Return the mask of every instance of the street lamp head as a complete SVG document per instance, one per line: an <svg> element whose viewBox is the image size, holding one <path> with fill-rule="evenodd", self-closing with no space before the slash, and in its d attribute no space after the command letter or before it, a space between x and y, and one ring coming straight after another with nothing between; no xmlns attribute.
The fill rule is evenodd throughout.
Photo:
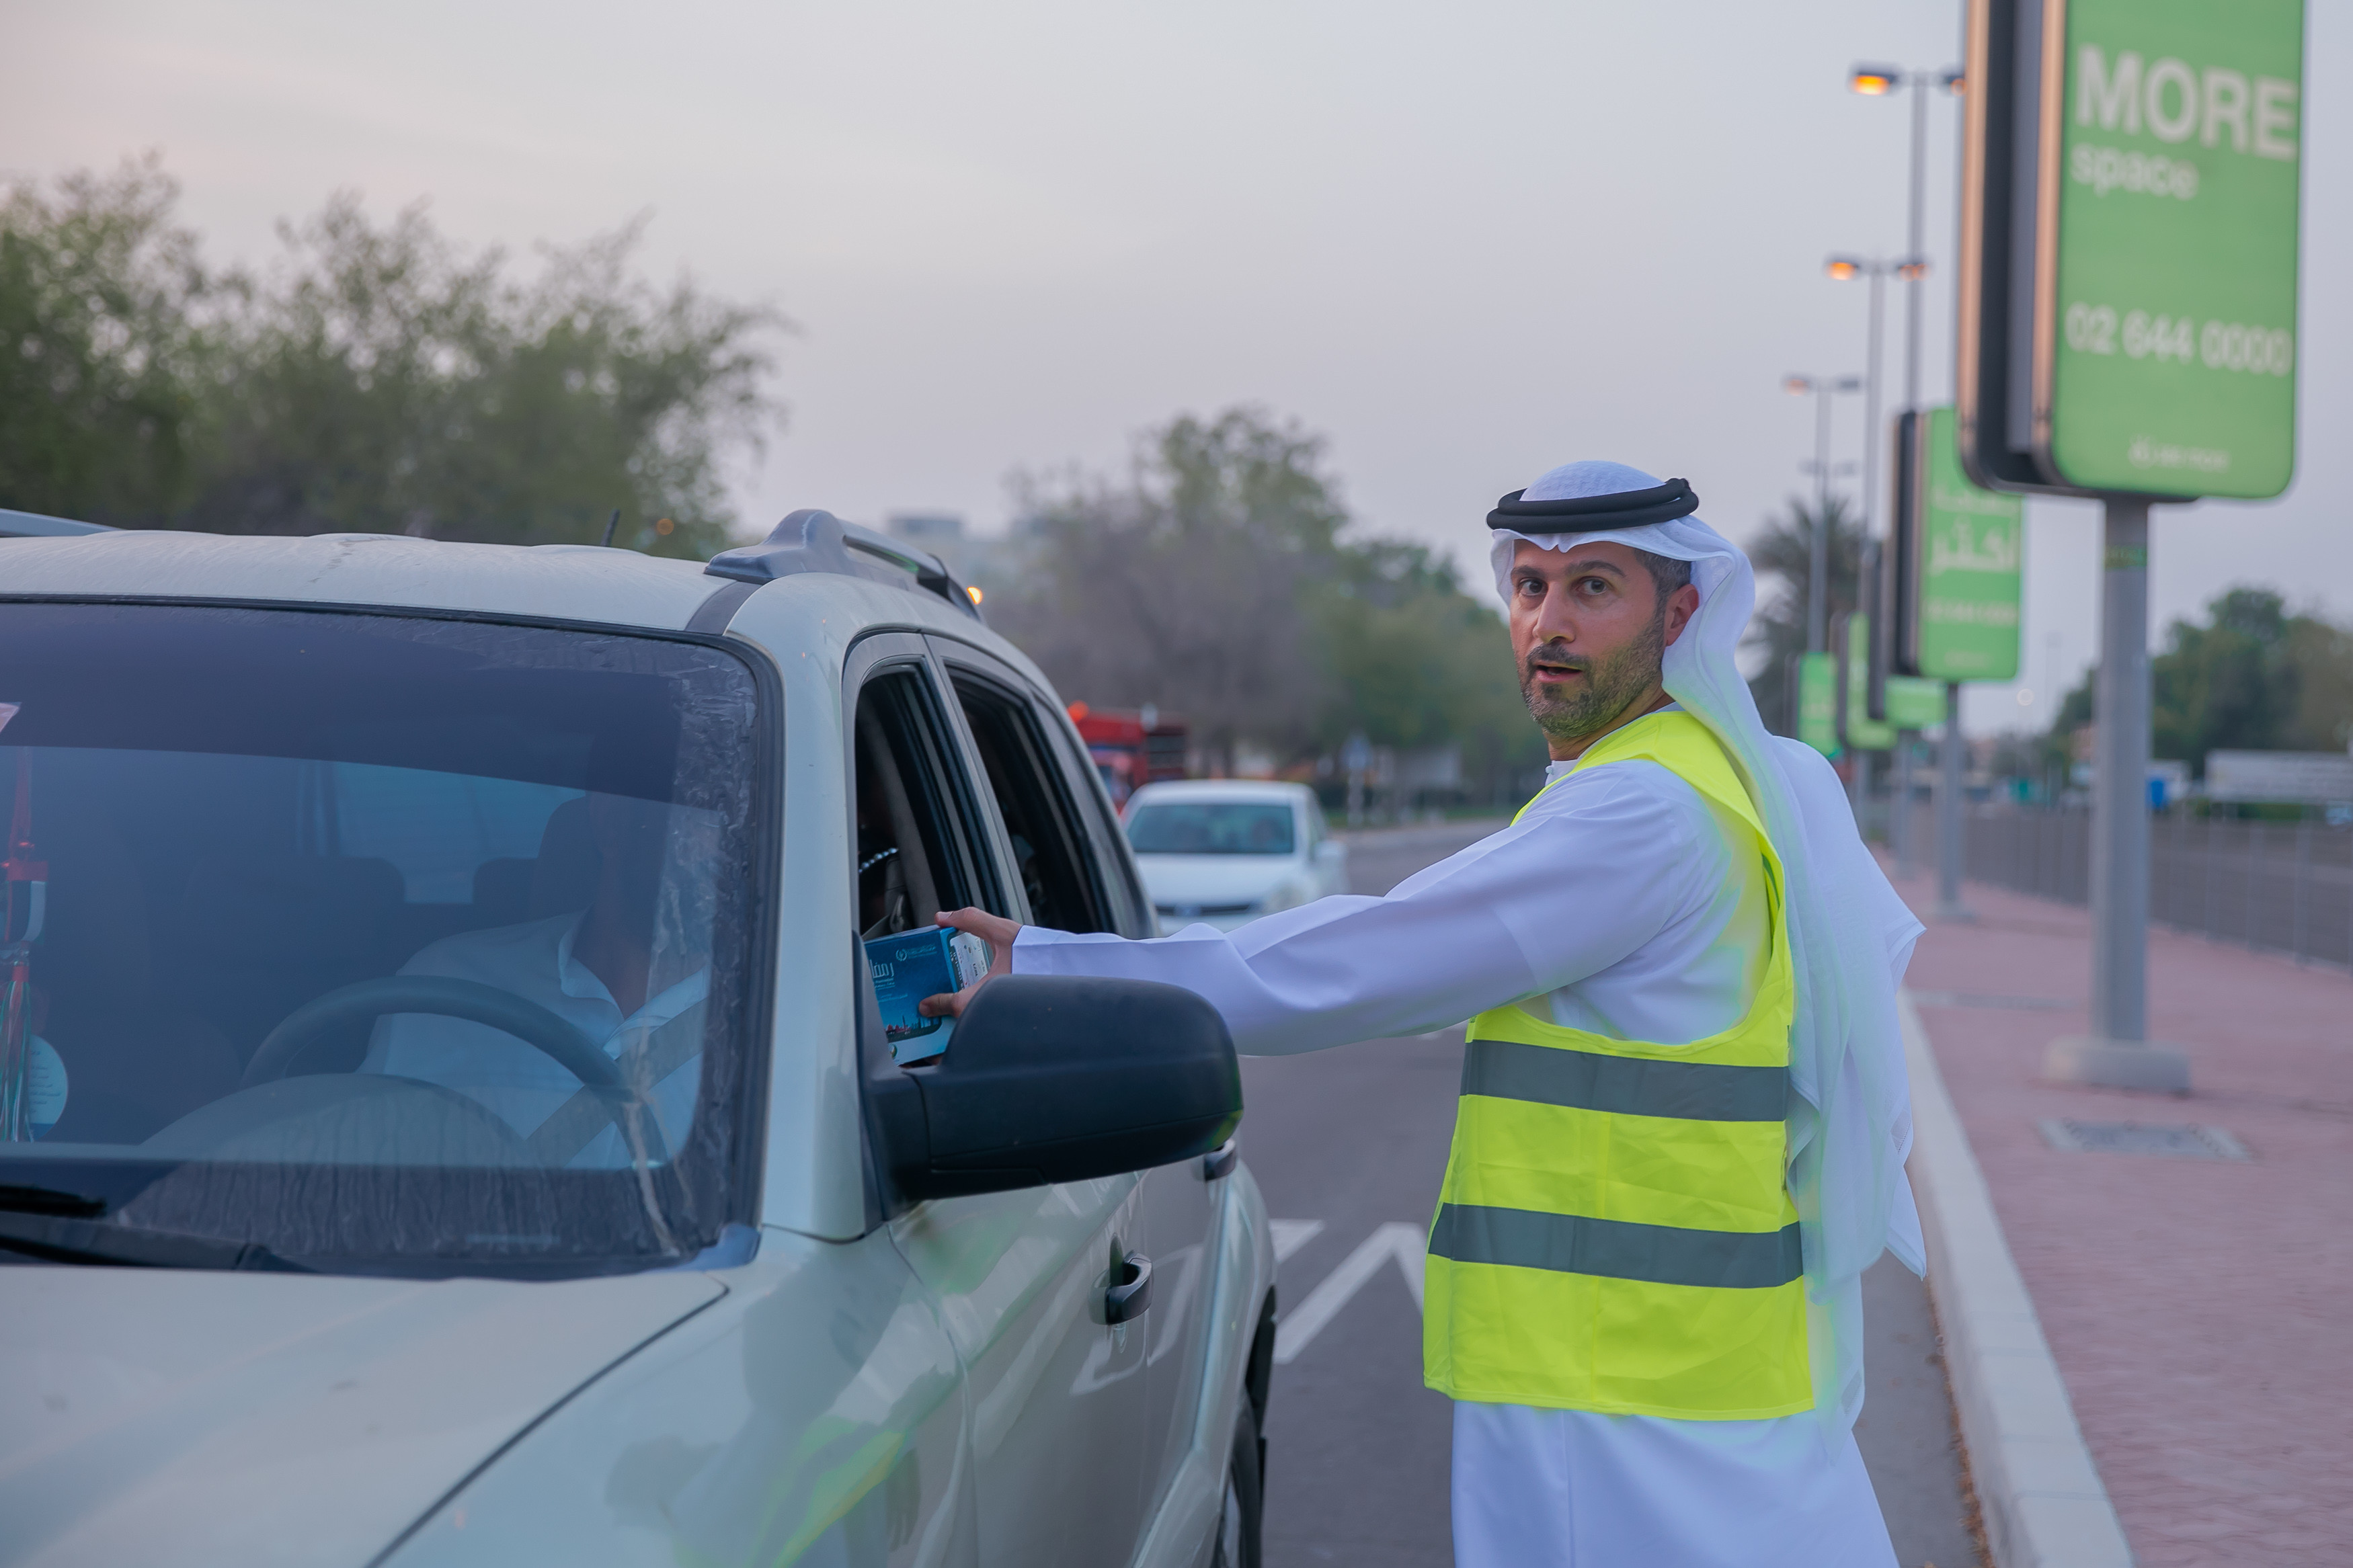
<svg viewBox="0 0 2353 1568"><path fill-rule="evenodd" d="M1851 393L1862 391L1864 385L1862 376L1849 375L1839 378L1832 385L1832 390L1839 393Z"/></svg>
<svg viewBox="0 0 2353 1568"><path fill-rule="evenodd" d="M1957 96L1965 94L1967 88L1966 72L1960 67L1947 67L1937 74L1937 82L1948 92Z"/></svg>
<svg viewBox="0 0 2353 1568"><path fill-rule="evenodd" d="M1852 91L1866 96L1886 96L1902 84L1904 73L1897 68L1877 65L1857 65L1850 73L1850 87Z"/></svg>
<svg viewBox="0 0 2353 1568"><path fill-rule="evenodd" d="M1790 374L1784 377L1782 384L1784 392L1793 395L1802 395L1813 392L1815 385L1813 378L1805 375Z"/></svg>
<svg viewBox="0 0 2353 1568"><path fill-rule="evenodd" d="M1917 281L1926 278L1930 270L1927 258L1915 257L1904 259L1896 265L1895 271L1900 278L1907 281Z"/></svg>
<svg viewBox="0 0 2353 1568"><path fill-rule="evenodd" d="M1843 281L1852 280L1864 274L1865 265L1860 258L1845 256L1834 256L1828 258L1825 264L1826 274L1831 279Z"/></svg>

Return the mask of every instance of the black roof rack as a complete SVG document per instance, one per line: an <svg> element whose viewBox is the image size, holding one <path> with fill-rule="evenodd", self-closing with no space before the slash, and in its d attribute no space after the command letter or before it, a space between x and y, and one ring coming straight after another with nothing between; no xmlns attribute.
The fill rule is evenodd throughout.
<svg viewBox="0 0 2353 1568"><path fill-rule="evenodd" d="M706 563L705 574L753 584L765 583L804 572L853 576L936 595L976 620L983 620L978 605L939 558L867 528L843 522L828 511L810 508L788 513L762 542L723 552Z"/></svg>
<svg viewBox="0 0 2353 1568"><path fill-rule="evenodd" d="M0 538L16 537L70 536L116 531L108 526L22 511L0 510Z"/></svg>

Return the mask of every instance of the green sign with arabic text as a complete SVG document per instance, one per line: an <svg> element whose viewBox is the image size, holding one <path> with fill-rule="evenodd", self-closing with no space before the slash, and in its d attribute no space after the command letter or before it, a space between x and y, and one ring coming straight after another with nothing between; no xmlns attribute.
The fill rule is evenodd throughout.
<svg viewBox="0 0 2353 1568"><path fill-rule="evenodd" d="M1810 652L1801 657L1799 676L1798 739L1829 757L1836 758L1840 752L1837 718L1837 669L1832 656L1826 652Z"/></svg>
<svg viewBox="0 0 2353 1568"><path fill-rule="evenodd" d="M1946 717L1945 698L1941 681L1890 674L1885 682L1887 723L1899 730L1924 730L1942 725Z"/></svg>
<svg viewBox="0 0 2353 1568"><path fill-rule="evenodd" d="M2023 527L2021 498L1980 488L1970 481L1961 467L1954 411L1947 405L1929 410L1918 504L1917 670L1922 677L1945 681L2015 679L2019 669Z"/></svg>
<svg viewBox="0 0 2353 1568"><path fill-rule="evenodd" d="M1876 721L1869 718L1867 684L1871 626L1869 616L1858 612L1848 619L1846 679L1847 704L1845 732L1847 743L1855 750L1876 751L1893 750L1899 731L1934 728L1945 721L1945 700L1941 681L1891 674L1884 679L1885 720Z"/></svg>
<svg viewBox="0 0 2353 1568"><path fill-rule="evenodd" d="M1885 751L1894 746L1896 728L1892 722L1871 720L1868 710L1870 624L1868 616L1858 612L1848 617L1845 630L1843 682L1846 699L1843 730L1846 744L1856 751Z"/></svg>

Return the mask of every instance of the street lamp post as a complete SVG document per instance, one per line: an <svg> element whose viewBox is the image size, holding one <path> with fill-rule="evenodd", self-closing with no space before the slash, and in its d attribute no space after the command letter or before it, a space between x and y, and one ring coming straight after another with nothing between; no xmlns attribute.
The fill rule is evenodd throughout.
<svg viewBox="0 0 2353 1568"><path fill-rule="evenodd" d="M1905 289L1906 333L1904 408L1909 412L1920 408L1921 283L1926 278L1925 234L1926 115L1930 88L1958 95L1965 88L1965 74L1959 67L1927 69L1860 64L1849 73L1850 89L1864 96L1882 97L1909 88L1913 98L1909 148L1906 254L1899 274L1910 286ZM1967 917L1958 897L1961 852L1959 795L1963 752L1958 722L1959 685L1947 681L1941 780L1937 795L1940 911ZM1899 877L1912 871L1910 816L1912 731L1898 731L1895 788L1890 828ZM1874 427L1868 445L1874 453L1882 436Z"/></svg>
<svg viewBox="0 0 2353 1568"><path fill-rule="evenodd" d="M1850 72L1849 86L1862 96L1883 97L1909 88L1914 97L1910 140L1906 256L1917 259L1925 256L1926 114L1928 90L1933 88L1957 94L1964 89L1964 75L1959 67L1907 70L1891 66L1857 66ZM1906 349L1905 409L1918 408L1921 313L1918 284L1926 278L1925 263L1915 272L1903 274L1914 287L1906 290Z"/></svg>
<svg viewBox="0 0 2353 1568"><path fill-rule="evenodd" d="M1880 404L1884 280L1892 275L1909 282L1926 275L1927 263L1918 253L1885 259L1838 254L1826 259L1825 273L1834 281L1865 279L1869 281L1869 324L1865 377L1865 436L1862 462L1862 526L1866 540L1877 541L1881 524L1878 466L1882 449ZM1889 835L1897 860L1899 876L1910 876L1909 795L1911 787L1909 731L1898 731ZM1859 820L1869 795L1868 773L1858 769L1856 803ZM1875 645L1887 635L1880 616L1874 616L1871 630ZM1866 547L1867 559L1880 552ZM1861 597L1869 603L1868 585Z"/></svg>
<svg viewBox="0 0 2353 1568"><path fill-rule="evenodd" d="M1795 395L1813 395L1817 405L1816 454L1810 467L1816 479L1816 505L1810 531L1807 609L1807 651L1812 654L1828 650L1829 525L1830 448L1831 395L1859 391L1864 383L1857 376L1831 377L1791 374L1784 377L1784 390Z"/></svg>

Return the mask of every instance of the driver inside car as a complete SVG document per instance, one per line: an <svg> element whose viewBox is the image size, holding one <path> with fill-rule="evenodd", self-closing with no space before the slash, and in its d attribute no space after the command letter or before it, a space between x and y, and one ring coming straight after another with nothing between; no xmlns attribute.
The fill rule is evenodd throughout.
<svg viewBox="0 0 2353 1568"><path fill-rule="evenodd" d="M400 974L457 978L488 984L545 1008L618 1062L634 1093L653 1107L665 1149L675 1151L687 1135L699 1081L703 1005L710 984L705 944L681 942L683 932L702 926L678 908L694 879L663 876L666 852L677 853L693 815L658 802L594 792L557 811L584 812L596 865L587 908L512 925L463 932L428 944L400 969ZM632 1163L631 1152L603 1107L551 1056L491 1026L438 1015L404 1014L379 1019L361 1070L429 1081L466 1094L505 1121L545 1164L617 1169ZM552 819L548 845L562 836Z"/></svg>

